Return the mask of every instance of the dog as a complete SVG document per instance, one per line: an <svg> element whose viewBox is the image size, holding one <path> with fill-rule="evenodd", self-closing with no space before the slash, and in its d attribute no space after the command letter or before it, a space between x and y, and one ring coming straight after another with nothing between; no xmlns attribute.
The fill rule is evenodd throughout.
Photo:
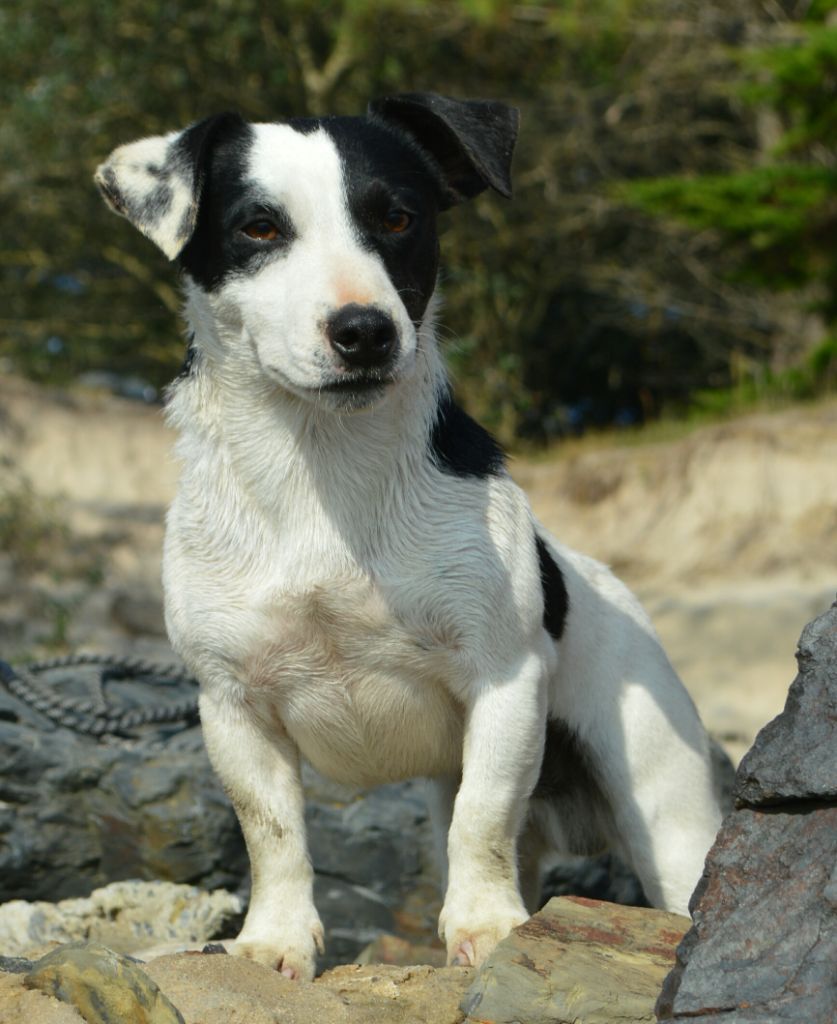
<svg viewBox="0 0 837 1024"><path fill-rule="evenodd" d="M174 647L201 682L200 711L207 750L241 823L251 862L252 894L244 925L231 950L296 978L311 979L324 934L312 897L313 874L306 846L300 757L333 780L365 787L410 777L428 777L432 822L445 858L445 897L438 927L452 964L478 965L537 905L540 866L551 851L616 851L634 868L652 905L684 913L720 821L705 729L637 600L604 566L561 545L546 533L506 471L503 450L453 399L434 330L439 249L436 215L490 188L507 198L519 113L503 103L412 93L375 100L364 116L305 118L253 125L230 113L117 148L95 174L104 198L182 269L191 339L187 369L168 392L167 415L179 433L180 484L167 520L163 565L167 627Z"/></svg>

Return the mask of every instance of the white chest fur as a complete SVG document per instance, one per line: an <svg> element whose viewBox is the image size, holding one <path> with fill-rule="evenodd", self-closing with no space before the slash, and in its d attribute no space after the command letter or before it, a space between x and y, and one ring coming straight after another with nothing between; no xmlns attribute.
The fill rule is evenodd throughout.
<svg viewBox="0 0 837 1024"><path fill-rule="evenodd" d="M450 657L440 637L399 621L379 588L368 577L337 578L301 593L279 595L263 612L268 628L262 642L257 643L242 668L251 699L268 703L276 712L306 758L321 772L333 778L369 785L393 779L455 771L461 760L461 715L446 686Z"/></svg>

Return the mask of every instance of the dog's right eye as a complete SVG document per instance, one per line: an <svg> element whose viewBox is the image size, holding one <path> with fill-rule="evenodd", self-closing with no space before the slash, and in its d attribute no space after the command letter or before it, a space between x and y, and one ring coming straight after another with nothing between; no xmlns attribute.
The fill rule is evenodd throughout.
<svg viewBox="0 0 837 1024"><path fill-rule="evenodd" d="M273 241L280 237L280 233L279 229L275 223L267 219L259 219L246 225L242 230L249 238L260 241Z"/></svg>

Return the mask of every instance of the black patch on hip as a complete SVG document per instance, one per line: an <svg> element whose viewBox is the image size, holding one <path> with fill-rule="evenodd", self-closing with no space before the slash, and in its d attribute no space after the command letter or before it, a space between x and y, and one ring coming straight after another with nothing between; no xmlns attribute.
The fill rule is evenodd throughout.
<svg viewBox="0 0 837 1024"><path fill-rule="evenodd" d="M437 417L429 438L430 453L437 466L443 471L456 476L483 478L500 475L505 468L505 453L494 437L467 414L455 402L447 389L439 401Z"/></svg>
<svg viewBox="0 0 837 1024"><path fill-rule="evenodd" d="M538 557L544 603L543 624L548 633L557 641L562 637L569 608L569 599L563 575L542 538L536 534L535 541Z"/></svg>

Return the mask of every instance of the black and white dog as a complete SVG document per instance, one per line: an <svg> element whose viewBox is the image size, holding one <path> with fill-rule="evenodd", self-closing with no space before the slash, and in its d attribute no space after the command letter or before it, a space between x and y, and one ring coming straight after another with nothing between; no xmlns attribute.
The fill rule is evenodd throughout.
<svg viewBox="0 0 837 1024"><path fill-rule="evenodd" d="M490 187L508 197L518 112L502 104L411 93L374 102L366 115L252 124L228 114L118 148L96 174L105 199L183 268L192 345L190 370L171 390L167 414L180 433L181 481L168 520L164 559L167 624L173 644L202 683L201 715L208 752L239 816L252 862L252 902L234 951L301 978L311 978L322 938L305 835L299 756L333 779L366 786L418 775L429 778L434 823L446 856L447 888L439 926L452 963L480 964L510 929L525 920L538 891L538 865L551 851L615 849L634 867L652 904L684 913L720 820L703 725L636 600L601 564L560 546L535 522L525 497L507 474L499 445L453 403L434 331L438 213Z"/></svg>

